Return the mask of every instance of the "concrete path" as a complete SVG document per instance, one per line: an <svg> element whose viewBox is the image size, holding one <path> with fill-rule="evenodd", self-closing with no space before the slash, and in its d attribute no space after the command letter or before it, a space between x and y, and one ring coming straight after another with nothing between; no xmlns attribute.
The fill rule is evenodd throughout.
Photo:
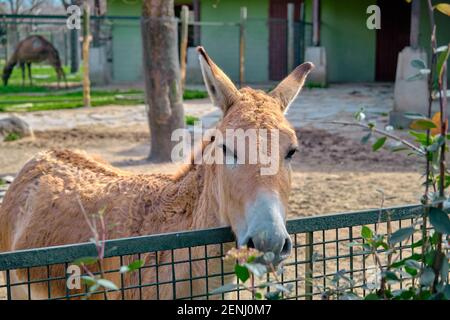
<svg viewBox="0 0 450 320"><path fill-rule="evenodd" d="M386 122L388 112L392 109L393 101L393 86L389 84L370 83L372 84L336 84L324 89L309 89L305 88L289 110L287 117L294 127L310 126L333 129L328 125L322 123L326 121L337 120L348 120L352 118L353 113L363 107L369 112L371 117L378 119L382 122ZM34 130L67 129L85 125L124 126L129 126L146 124L147 118L144 104L137 106L116 106L50 111L15 113L30 124ZM204 127L210 127L220 118L221 112L210 103L209 99L185 100L185 113L200 118ZM0 113L0 118L7 117L8 113Z"/></svg>

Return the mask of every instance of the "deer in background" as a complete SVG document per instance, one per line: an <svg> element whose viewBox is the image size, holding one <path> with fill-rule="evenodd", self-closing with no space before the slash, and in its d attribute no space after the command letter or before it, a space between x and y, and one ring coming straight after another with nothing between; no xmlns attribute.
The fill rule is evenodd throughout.
<svg viewBox="0 0 450 320"><path fill-rule="evenodd" d="M61 65L61 61L57 49L48 41L44 37L37 35L32 35L19 42L15 51L13 54L4 66L2 79L5 86L8 84L8 81L14 68L17 64L21 67L22 73L22 85L25 85L25 65L27 66L30 85L32 85L31 63L38 63L46 61L55 69L57 75L58 87L59 89L61 77L63 78L67 88L67 82L65 74Z"/></svg>

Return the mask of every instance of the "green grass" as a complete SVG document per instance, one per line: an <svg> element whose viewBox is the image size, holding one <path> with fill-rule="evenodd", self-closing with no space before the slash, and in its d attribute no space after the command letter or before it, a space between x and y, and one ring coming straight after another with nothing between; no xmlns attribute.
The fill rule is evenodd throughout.
<svg viewBox="0 0 450 320"><path fill-rule="evenodd" d="M319 89L328 88L328 84L324 84L326 85L319 83L311 82L307 82L305 86L309 89Z"/></svg>
<svg viewBox="0 0 450 320"><path fill-rule="evenodd" d="M56 73L53 68L47 65L32 64L33 86L28 85L28 79L22 87L22 80L21 69L16 66L9 81L8 86L0 85L0 112L24 112L50 110L69 109L84 107L82 89L77 89L76 91L56 90L49 86L54 86L57 81ZM91 106L98 107L108 105L135 105L144 103L144 94L142 90L99 90L93 89L91 93ZM204 98L207 97L207 92L196 90L186 90L183 96L184 100ZM68 82L79 82L81 86L82 72L71 75L68 67L64 67L67 77ZM0 61L0 69L3 69L4 61ZM62 88L65 88L61 82Z"/></svg>
<svg viewBox="0 0 450 320"><path fill-rule="evenodd" d="M25 112L51 110L80 108L84 106L83 101L83 94L81 90L71 92L57 92L53 91L43 95L12 94L3 96L0 100L0 112ZM144 103L144 95L142 91L138 90L129 90L125 91L113 90L108 91L104 90L93 90L91 93L91 106L98 107L108 105L135 105ZM186 100L206 97L208 93L201 91L196 91L186 90L184 94L184 99Z"/></svg>
<svg viewBox="0 0 450 320"><path fill-rule="evenodd" d="M185 121L186 125L193 125L200 120L199 119L199 118L194 116L186 115L185 117Z"/></svg>
<svg viewBox="0 0 450 320"><path fill-rule="evenodd" d="M21 135L17 133L13 132L11 133L9 133L4 139L4 141L8 142L9 141L13 141L21 139Z"/></svg>

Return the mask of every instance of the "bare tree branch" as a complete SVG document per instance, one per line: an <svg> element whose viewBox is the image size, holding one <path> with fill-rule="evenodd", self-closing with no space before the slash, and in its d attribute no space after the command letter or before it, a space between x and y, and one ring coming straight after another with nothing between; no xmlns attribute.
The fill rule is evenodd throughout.
<svg viewBox="0 0 450 320"><path fill-rule="evenodd" d="M399 142L416 152L422 155L425 155L425 151L421 149L413 144L401 138L390 133L362 123L356 122L333 121L332 121L328 122L324 122L326 123L331 124L337 124L347 126L356 126L371 130L372 131L379 134L387 137L391 139Z"/></svg>

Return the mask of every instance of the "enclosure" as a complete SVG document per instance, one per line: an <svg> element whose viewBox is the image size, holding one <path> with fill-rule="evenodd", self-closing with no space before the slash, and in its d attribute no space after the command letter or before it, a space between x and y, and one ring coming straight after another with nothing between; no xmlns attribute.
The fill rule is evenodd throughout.
<svg viewBox="0 0 450 320"><path fill-rule="evenodd" d="M339 272L356 281L351 290L363 293L376 273L372 259L368 259L368 253L352 247L348 244L357 241L363 241L361 234L361 225L377 226L379 232L385 231L387 220L392 223L393 231L408 226L422 214L421 206L398 207L293 219L287 222L287 228L293 240L293 255L285 262L284 271L278 280L285 284L291 283L294 287L292 295L285 296L286 299L322 299L324 290L329 286L334 274ZM223 258L229 245L233 245L234 238L229 228L217 228L123 239L107 240L105 258L117 257L122 263L130 258L145 260L145 265L137 271L136 284L131 286L122 286L124 275L118 270L105 270L106 273L120 274L119 291L118 299L140 299L150 290L154 290L158 299L160 288L169 286L173 291L171 299L252 299L251 295L241 289L230 289L227 293L212 294L211 283L216 280L223 285L226 277L233 276L234 272L225 268ZM68 288L65 296L53 296L51 287L61 281L67 281L70 274L52 274L53 267L62 263L66 270L77 258L95 255L95 245L86 243L28 250L0 254L0 270L4 271L6 278L6 284L0 286L6 299L13 299L12 288L19 286L28 293L28 298L33 299L32 291L33 285L44 284L48 291L47 299L60 299L83 298L83 294L72 294ZM38 268L43 277L34 281L16 282L11 279L11 272L20 269L25 269L29 280L30 270ZM406 259L414 254L411 244L401 243L397 247L401 259ZM155 272L157 281L153 283L143 282L141 274L147 270ZM191 276L187 278L178 278L177 269L182 265L188 265ZM170 269L172 276L171 281L158 281L158 273L165 269ZM193 264L204 264L206 273L192 277L192 268ZM187 295L177 296L177 285L188 282L190 290ZM158 264L158 257L161 253L172 256L170 263ZM177 257L182 250L188 250L189 259L184 260ZM203 254L193 259L192 252L199 249ZM193 289L195 285L204 287L194 295ZM220 267L215 271L207 268L217 263ZM96 295L104 295L103 291L96 291ZM405 278L405 283L396 284L399 288L407 282Z"/></svg>
<svg viewBox="0 0 450 320"><path fill-rule="evenodd" d="M71 241L63 231L61 240L37 245L33 241L23 246L13 233L29 222L21 216L23 200L9 207L6 224L5 252L0 252L0 300L68 300L74 299L165 300L234 300L285 299L289 300L374 299L450 299L449 266L450 229L448 188L450 183L448 152L447 63L450 46L439 46L434 33L428 45L428 26L421 21L430 14L431 29L438 29L439 41L449 39L443 15L433 18L434 11L450 15L450 5L400 1L390 8L385 0L375 2L383 8L383 31L370 28L365 12L375 1L359 1L347 6L330 1L275 0L219 1L171 1L169 16L151 16L140 1L130 3L110 1L104 14L89 15L89 5L85 6L82 30L67 28L67 15L0 14L0 68L14 63L7 61L20 39L39 34L47 38L58 51L69 81L62 90L49 66L35 65L29 86L16 67L7 86L0 87L0 119L18 117L34 129L34 135L6 134L0 143L0 201L10 202L29 192L17 192L15 180L27 159L46 149L82 149L93 155L91 163L105 164L97 155L132 177L151 175L177 180L179 167L175 162L152 162L153 137L167 138L163 124L152 124L151 110L160 107L151 97L157 90L160 72L172 67L169 96L183 113L177 120L192 133L198 119L208 128L227 116L231 101L223 101L222 114L215 106L218 97L241 97L238 93L250 92L259 99L250 104L257 120L275 112L279 117L274 126L286 122L290 136L288 151L280 156L289 178L276 225L283 229L281 251L292 241L292 252L278 271L270 262L261 277L253 264L230 258L230 252L255 248L255 244L236 232L250 248L240 246L230 227L199 230L181 219L195 214L196 197L179 212L186 213L169 226L172 233L147 232L142 228L109 237L103 225L105 242L88 236ZM68 210L51 203L58 217L51 216L38 234L52 238L51 222L67 223ZM390 114L395 111L408 119L407 125L393 123ZM136 195L158 195L163 186L141 190ZM151 200L137 210L138 220L146 218ZM399 59L410 45L419 59ZM177 189L168 198L194 191L193 183L189 188ZM161 42L151 39L157 29L168 33ZM75 156L72 164L77 174L84 169ZM217 210L205 210L206 214L196 220L208 220ZM398 92L399 83L411 85L410 91ZM78 190L80 194L96 184L96 179ZM93 231L87 217L87 226L78 225L79 230ZM169 225L162 214L154 224ZM412 99L399 109L399 97ZM67 193L65 180L55 192ZM33 181L29 189L42 187L41 181ZM214 170L217 185L226 183ZM285 78L282 90L277 92L276 84ZM113 195L107 202L118 199L127 205L126 200ZM120 195L129 194L114 182ZM235 85L215 69L223 70ZM116 202L110 207L124 212ZM94 222L102 213L91 213ZM241 121L253 116L243 112ZM278 108L259 113L270 105ZM200 173L192 181L203 182ZM88 217L77 194L82 213ZM208 100L204 79L213 103ZM157 52L169 42L166 52ZM20 234L26 240L33 232ZM421 54L429 49L430 59ZM167 213L175 211L169 202ZM133 214L119 217L132 220ZM73 280L82 287L72 288ZM359 83L335 83L354 80ZM82 272L73 278L73 270ZM416 84L427 92L414 89ZM358 81L390 81L367 83ZM261 224L259 215L254 224ZM109 267L103 270L104 259ZM57 243L66 245L45 247Z"/></svg>

